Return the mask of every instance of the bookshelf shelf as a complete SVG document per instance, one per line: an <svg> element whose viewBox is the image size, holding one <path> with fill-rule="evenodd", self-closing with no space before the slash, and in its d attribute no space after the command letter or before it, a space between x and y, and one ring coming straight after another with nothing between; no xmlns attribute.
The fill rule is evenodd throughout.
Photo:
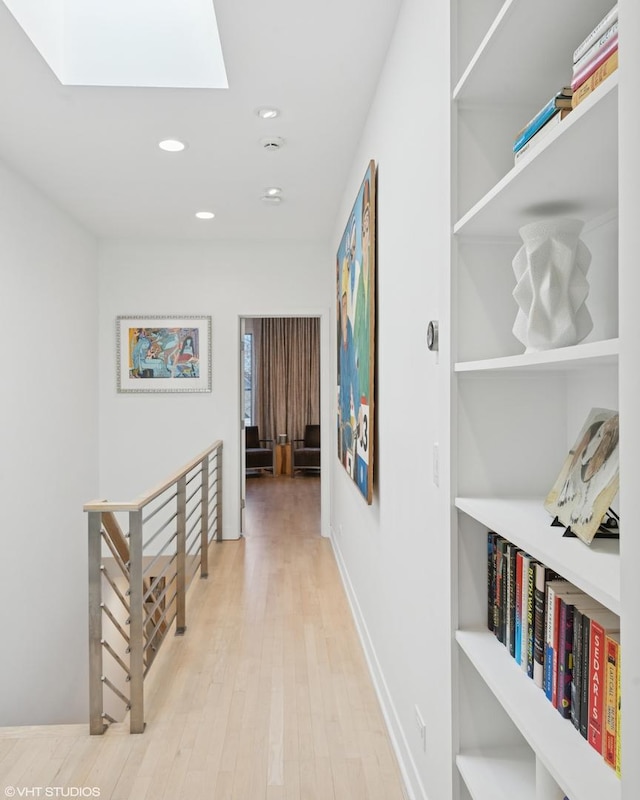
<svg viewBox="0 0 640 800"><path fill-rule="evenodd" d="M573 51L612 8L614 0L491 0L481 4L460 0L452 4L452 267L448 289L451 308L449 362L451 373L451 501L455 509L452 527L452 615L454 632L453 737L457 768L454 800L486 800L514 796L547 800L629 800L637 796L640 774L629 780L623 747L622 782L567 719L563 718L487 627L487 531L495 531L621 617L622 682L628 662L633 675L640 655L636 632L639 602L630 603L637 581L628 553L638 554L631 530L621 540L597 538L589 546L555 526L543 503L591 408L620 409L624 437L635 425L640 385L629 369L640 363L635 342L640 339L635 283L637 247L631 246L638 189L622 191L627 174L618 169L623 157L631 174L638 147L627 140L626 159L622 150L625 130L637 130L638 120L623 116L633 94L626 86L627 62L602 83L514 165L512 146L519 130L571 79ZM588 340L574 346L524 354L512 331L515 316L513 258L521 244L518 230L527 223L561 215L584 220L583 239L592 254L588 307L595 324ZM624 490L633 497L639 469L630 482L621 469L620 511L624 526ZM622 716L637 746L636 722ZM632 8L629 0L620 0L620 19ZM625 697L636 688L628 682Z"/></svg>
<svg viewBox="0 0 640 800"><path fill-rule="evenodd" d="M520 800L536 800L535 785L535 760L529 747L513 747L511 748L490 748L464 751L456 758L456 764L473 800L512 800L516 797Z"/></svg>
<svg viewBox="0 0 640 800"><path fill-rule="evenodd" d="M595 342L585 343L569 347L514 356L455 363L454 368L455 372L462 373L476 373L489 374L494 372L500 374L504 371L522 372L566 370L587 368L591 366L618 365L619 339L613 339Z"/></svg>
<svg viewBox="0 0 640 800"><path fill-rule="evenodd" d="M533 102L529 118L550 98L555 91L565 85L572 73L567 68L567 62L576 46L575 18L583 20L583 27L591 30L610 6L600 0L569 0L554 4L550 13L540 3L531 3L526 0L506 0L462 74L453 91L453 100L497 104L523 97L523 87L526 87L526 97L531 97ZM536 70L531 69L531 62L536 63ZM541 47L545 58L540 58Z"/></svg>
<svg viewBox="0 0 640 800"><path fill-rule="evenodd" d="M485 195L454 224L454 233L460 236L511 237L534 216L571 215L588 221L610 213L617 205L618 184L617 173L617 125L618 77L615 73L563 120L530 155L511 168ZM610 146L597 148L597 169L591 169L593 151L592 142L608 142ZM585 158L579 157L578 153L585 153Z"/></svg>
<svg viewBox="0 0 640 800"><path fill-rule="evenodd" d="M563 537L563 528L550 526L551 518L543 506L543 498L461 498L456 498L456 507L489 529L503 536L558 573L616 613L620 614L620 550L619 539L595 539L589 547L577 538Z"/></svg>
<svg viewBox="0 0 640 800"><path fill-rule="evenodd" d="M456 642L527 741L531 748L568 797L584 800L618 800L621 796L621 784L615 773L577 732L569 720L564 719L520 668L490 631L457 631Z"/></svg>

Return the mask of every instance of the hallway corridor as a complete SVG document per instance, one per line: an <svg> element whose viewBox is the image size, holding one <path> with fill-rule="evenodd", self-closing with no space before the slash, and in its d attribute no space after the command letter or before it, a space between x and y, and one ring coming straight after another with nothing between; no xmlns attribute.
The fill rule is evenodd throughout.
<svg viewBox="0 0 640 800"><path fill-rule="evenodd" d="M209 580L194 582L188 599L186 636L168 637L151 671L145 688L146 732L131 737L125 724L114 725L103 737L88 737L88 725L0 729L0 796L37 796L25 789L52 787L49 796L99 797L108 800L401 800L405 794L329 542L319 536L320 478L273 478L265 476L247 480L247 538L212 545ZM83 793L68 794L72 786Z"/></svg>

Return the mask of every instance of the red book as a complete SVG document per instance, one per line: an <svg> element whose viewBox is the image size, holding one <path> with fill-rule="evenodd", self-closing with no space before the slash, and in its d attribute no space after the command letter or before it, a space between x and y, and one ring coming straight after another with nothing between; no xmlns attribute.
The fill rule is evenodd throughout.
<svg viewBox="0 0 640 800"><path fill-rule="evenodd" d="M601 611L591 610L585 612L585 620L588 616L590 621L589 668L588 723L587 737L590 744L598 753L603 754L603 733L605 726L604 716L605 674L606 655L605 638L607 633L618 632L620 627L619 616L606 609Z"/></svg>

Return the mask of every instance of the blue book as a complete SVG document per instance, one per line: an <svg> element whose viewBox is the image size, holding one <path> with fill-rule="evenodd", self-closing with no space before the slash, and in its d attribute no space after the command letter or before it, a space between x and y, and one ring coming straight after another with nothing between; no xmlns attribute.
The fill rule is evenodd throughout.
<svg viewBox="0 0 640 800"><path fill-rule="evenodd" d="M518 152L531 137L563 107L571 107L571 89L566 89L551 98L548 102L522 130L515 141L513 147L513 153Z"/></svg>

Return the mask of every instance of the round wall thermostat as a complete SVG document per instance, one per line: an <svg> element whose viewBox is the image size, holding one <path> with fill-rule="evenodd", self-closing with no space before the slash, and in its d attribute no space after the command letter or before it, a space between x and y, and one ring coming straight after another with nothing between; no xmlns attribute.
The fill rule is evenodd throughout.
<svg viewBox="0 0 640 800"><path fill-rule="evenodd" d="M429 350L434 351L438 350L438 321L431 321L428 323L427 336L427 345Z"/></svg>

